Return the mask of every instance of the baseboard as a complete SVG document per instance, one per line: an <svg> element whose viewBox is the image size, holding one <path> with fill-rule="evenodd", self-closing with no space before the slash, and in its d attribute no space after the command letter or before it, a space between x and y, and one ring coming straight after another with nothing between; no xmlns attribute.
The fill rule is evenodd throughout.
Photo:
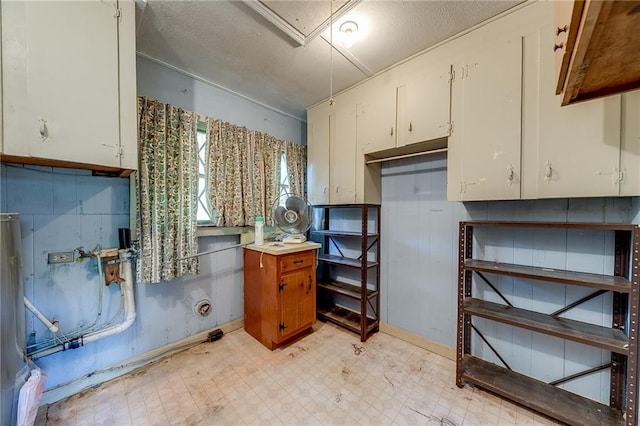
<svg viewBox="0 0 640 426"><path fill-rule="evenodd" d="M421 336L384 322L380 322L380 331L405 341L454 361L456 358L456 349L436 342Z"/></svg>
<svg viewBox="0 0 640 426"><path fill-rule="evenodd" d="M45 391L42 395L40 403L42 405L54 403L84 390L94 387L123 375L157 360L181 351L200 343L206 341L210 332L216 329L221 329L225 334L243 327L245 319L241 318L218 326L214 328L200 332L196 334L129 359L125 360L120 363L92 373L91 374L57 386L49 390Z"/></svg>

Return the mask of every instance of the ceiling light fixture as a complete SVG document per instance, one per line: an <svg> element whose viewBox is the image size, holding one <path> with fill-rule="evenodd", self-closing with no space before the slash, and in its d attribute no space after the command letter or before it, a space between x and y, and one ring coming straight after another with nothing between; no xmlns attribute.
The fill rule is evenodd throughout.
<svg viewBox="0 0 640 426"><path fill-rule="evenodd" d="M355 34L358 30L358 25L353 21L345 21L340 25L339 29L342 34L343 40L343 44L345 48L350 49L353 45L354 40L355 38Z"/></svg>

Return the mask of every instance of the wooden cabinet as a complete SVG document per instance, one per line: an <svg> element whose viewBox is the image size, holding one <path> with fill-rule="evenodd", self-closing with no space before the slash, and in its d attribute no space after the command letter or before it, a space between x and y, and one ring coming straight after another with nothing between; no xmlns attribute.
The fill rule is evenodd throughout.
<svg viewBox="0 0 640 426"><path fill-rule="evenodd" d="M77 2L2 2L3 107L4 135L3 158L15 161L57 165L95 165L116 169L137 169L137 144L135 72L135 14L133 1L96 1Z"/></svg>
<svg viewBox="0 0 640 426"><path fill-rule="evenodd" d="M637 225L618 225L579 223L510 222L476 222L460 222L459 257L457 363L456 380L459 387L469 382L568 424L608 424L635 426L637 421L637 354L639 296L637 288L640 283L635 272L640 266L637 247L640 243L640 231ZM610 258L610 275L508 263L495 257L495 253L487 254L493 243L491 236L507 229L521 231L525 229L551 237L553 231L566 236L573 231L575 236L584 239L591 232L591 243L600 242L601 246L587 245L582 253L588 260L600 253L604 261ZM548 381L535 378L509 365L517 362L507 346L501 356L500 343L485 333L490 323L499 323L580 344L565 346L576 350L560 352L563 358L576 360L569 371ZM610 373L609 406L561 388L569 382L608 369ZM533 281L530 293L541 295L540 310L533 310L529 301L522 307L519 299L500 292L496 283L502 276ZM609 302L610 314L590 316L597 321L587 322L570 318L568 313L597 297ZM564 297L556 301L550 299L551 288L562 286L583 289L583 293L571 292L575 297ZM595 361L603 365L589 365L579 372L587 355L583 345L603 353ZM498 362L492 363L475 353L483 342L492 352ZM478 287L485 284L487 289L485 298ZM611 298L604 298L608 292Z"/></svg>
<svg viewBox="0 0 640 426"><path fill-rule="evenodd" d="M307 115L307 195L308 199L311 204L324 204L329 203L329 191L330 139L330 124L329 107L328 102L326 102L308 110Z"/></svg>
<svg viewBox="0 0 640 426"><path fill-rule="evenodd" d="M635 36L640 25L640 1L619 1L577 0L561 6L557 12L557 26L555 31L558 36L554 43L547 45L562 54L562 65L558 67L557 80L558 93L562 92L562 105L566 105L635 89L640 87L640 40ZM571 13L566 9L572 4Z"/></svg>
<svg viewBox="0 0 640 426"><path fill-rule="evenodd" d="M318 258L319 264L317 275L319 295L317 308L318 318L333 322L358 334L363 342L373 333L378 331L380 318L380 265L379 261L380 251L379 237L380 233L380 206L371 204L354 204L350 205L314 205L315 216L320 218L320 225L311 230L311 236L322 243L322 250Z"/></svg>
<svg viewBox="0 0 640 426"><path fill-rule="evenodd" d="M265 346L272 350L309 330L315 322L316 314L316 281L315 274L316 256L315 252L319 245L312 243L304 243L296 247L289 246L279 247L250 245L244 248L244 308L245 330Z"/></svg>
<svg viewBox="0 0 640 426"><path fill-rule="evenodd" d="M621 99L619 95L561 108L560 96L554 94L555 80L551 72L555 58L552 50L548 48L556 35L552 26L548 25L526 36L524 41L526 50L525 65L523 115L523 149L524 155L522 191L522 198L584 197L593 196L619 196L621 182L627 178L621 167L620 143L621 139Z"/></svg>
<svg viewBox="0 0 640 426"><path fill-rule="evenodd" d="M520 177L522 50L521 37L514 37L504 41L485 44L468 52L454 70L455 74L452 90L452 117L454 129L449 141L449 162L447 191L448 199L460 201L520 199Z"/></svg>

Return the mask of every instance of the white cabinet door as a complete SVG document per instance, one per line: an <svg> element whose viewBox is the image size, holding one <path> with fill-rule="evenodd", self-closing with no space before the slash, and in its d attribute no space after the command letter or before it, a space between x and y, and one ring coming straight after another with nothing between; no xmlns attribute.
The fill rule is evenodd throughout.
<svg viewBox="0 0 640 426"><path fill-rule="evenodd" d="M407 84L397 87L397 124L398 132L396 146L400 147L414 143L446 137L450 135L450 120L451 66L448 65L422 71L417 75L409 78Z"/></svg>
<svg viewBox="0 0 640 426"><path fill-rule="evenodd" d="M120 168L137 168L137 134L135 96L135 17L133 2L121 1L120 9L116 0L88 0L79 2L3 2L2 25L3 63L5 142L3 148L4 154Z"/></svg>
<svg viewBox="0 0 640 426"><path fill-rule="evenodd" d="M622 173L622 179L620 183L620 195L627 196L636 196L640 195L640 91L634 91L622 95L622 129L621 142L620 169Z"/></svg>
<svg viewBox="0 0 640 426"><path fill-rule="evenodd" d="M396 147L396 84L386 73L364 84L361 89L362 97L357 106L357 142L361 153L366 154Z"/></svg>
<svg viewBox="0 0 640 426"><path fill-rule="evenodd" d="M311 204L329 204L329 166L330 158L329 154L330 144L330 120L328 103L323 103L307 111L307 196Z"/></svg>
<svg viewBox="0 0 640 426"><path fill-rule="evenodd" d="M554 72L555 60L553 46L555 35L553 26L541 28L536 38L540 42L537 47L527 42L527 47L532 46L527 55L537 52L534 58L526 58L528 74L525 78L525 131L524 152L528 179L524 179L523 198L534 198L609 196L619 195L620 163L620 95L561 107L561 96L555 95L556 79Z"/></svg>
<svg viewBox="0 0 640 426"><path fill-rule="evenodd" d="M118 26L119 66L119 82L120 142L121 150L120 167L124 169L138 170L138 154L137 150L138 136L136 73L135 13L135 3L131 0L118 0L118 4L121 11Z"/></svg>
<svg viewBox="0 0 640 426"><path fill-rule="evenodd" d="M486 45L466 55L463 64L456 72L453 88L454 94L452 101L452 118L454 127L450 142L459 146L456 152L461 162L460 181L447 183L458 187L447 193L458 191L460 200L495 200L518 199L520 195L521 96L522 66L522 48L520 36L504 41Z"/></svg>
<svg viewBox="0 0 640 426"><path fill-rule="evenodd" d="M351 100L351 95L343 98L336 98L334 105L330 107L330 191L329 199L331 204L343 204L354 203L356 198L356 102Z"/></svg>

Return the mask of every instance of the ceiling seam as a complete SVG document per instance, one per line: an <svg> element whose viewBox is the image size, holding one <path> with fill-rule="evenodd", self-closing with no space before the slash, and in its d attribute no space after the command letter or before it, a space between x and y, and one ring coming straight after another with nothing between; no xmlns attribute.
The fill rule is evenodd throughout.
<svg viewBox="0 0 640 426"><path fill-rule="evenodd" d="M339 9L334 13L333 22L338 20L350 11L363 0L349 0ZM331 15L305 38L306 43L310 42L323 32L327 27L331 25Z"/></svg>
<svg viewBox="0 0 640 426"><path fill-rule="evenodd" d="M371 77L375 74L363 64L359 61L355 55L352 55L350 51L341 48L334 45L333 48L350 63L367 77ZM330 41L323 36L319 37L327 43L327 44L331 45Z"/></svg>

